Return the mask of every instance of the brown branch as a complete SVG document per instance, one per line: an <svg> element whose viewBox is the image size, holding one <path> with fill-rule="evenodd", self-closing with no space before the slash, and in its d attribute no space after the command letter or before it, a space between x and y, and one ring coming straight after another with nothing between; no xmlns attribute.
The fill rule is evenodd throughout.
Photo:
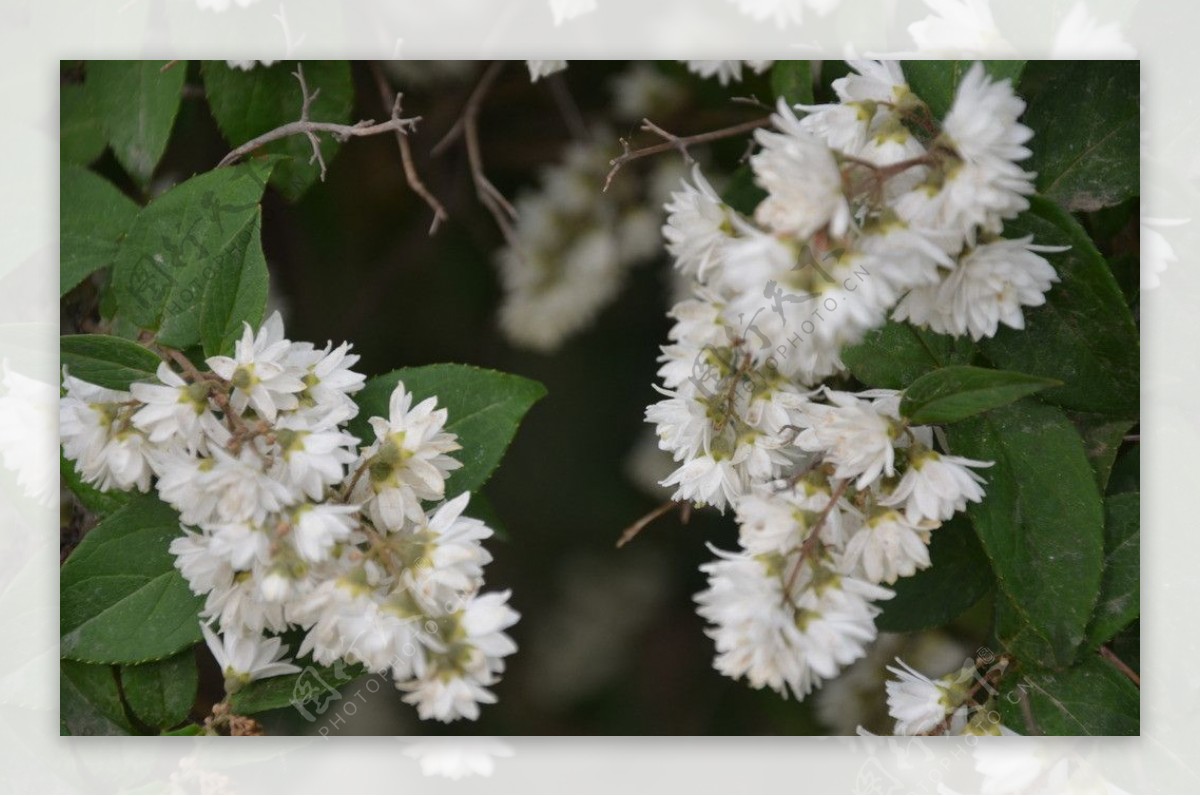
<svg viewBox="0 0 1200 796"><path fill-rule="evenodd" d="M1140 676L1116 656L1108 646L1101 645L1098 651L1100 655L1110 662L1136 686L1140 689Z"/></svg>
<svg viewBox="0 0 1200 796"><path fill-rule="evenodd" d="M319 94L319 89L310 93L303 74L302 66L298 64L295 76L299 82L303 96L300 119L269 131L237 147L229 153L217 164L217 168L228 166L268 143L295 135L304 135L312 145L313 155L309 162L319 164L323 181L326 174L326 164L321 154L318 133L327 133L342 143L352 137L365 137L393 131L400 133L415 126L421 117L405 119L399 117L399 101L394 105L392 118L376 125L373 120L362 120L352 125L312 121L309 115L312 103Z"/></svg>
<svg viewBox="0 0 1200 796"><path fill-rule="evenodd" d="M441 222L448 220L449 216L442 203L429 191L418 174L407 135L403 130L397 129L395 133L407 182L412 191L423 199L433 212L434 216L429 231L430 236L436 232ZM392 101L391 88L378 62L372 62L371 69L385 107ZM401 94L397 93L392 108L393 118L398 117L400 113Z"/></svg>
<svg viewBox="0 0 1200 796"><path fill-rule="evenodd" d="M625 164L634 160L672 150L680 151L686 161L691 162L689 147L747 133L770 124L770 116L723 128L689 136L677 136L666 131L647 119L643 119L641 130L655 134L665 140L661 143L634 150L630 148L628 140L620 139L623 150L622 154L610 161L611 169L606 177L603 190L607 190L616 174Z"/></svg>
<svg viewBox="0 0 1200 796"><path fill-rule="evenodd" d="M621 548L639 534L649 524L675 507L681 505L681 501L669 500L651 511L625 529L616 543L616 548ZM682 505L690 507L690 504L684 503Z"/></svg>
<svg viewBox="0 0 1200 796"><path fill-rule="evenodd" d="M464 107L462 118L462 127L470 168L478 199L491 214L509 244L516 248L516 238L512 223L517 217L517 211L485 175L479 135L478 120L484 99L505 65L503 61L494 61L487 67Z"/></svg>
<svg viewBox="0 0 1200 796"><path fill-rule="evenodd" d="M783 591L783 599L789 602L791 590L799 573L805 559L809 557L819 542L820 533L830 514L843 495L850 484L850 480L846 479L834 490L827 505L823 508L809 535L800 546L799 554L786 582Z"/></svg>

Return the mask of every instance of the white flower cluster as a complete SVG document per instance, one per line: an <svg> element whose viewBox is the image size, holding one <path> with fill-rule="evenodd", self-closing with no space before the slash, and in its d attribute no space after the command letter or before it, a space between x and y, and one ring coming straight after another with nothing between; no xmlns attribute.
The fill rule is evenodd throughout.
<svg viewBox="0 0 1200 796"><path fill-rule="evenodd" d="M1003 223L1027 208L1033 175L1019 168L1031 132L1017 120L1024 106L1007 81L993 82L976 63L960 82L950 111L940 123L906 84L899 63L866 61L832 84L839 102L794 110L781 100L770 129L759 130L750 166L765 196L748 218L724 203L698 169L672 196L663 233L678 270L692 280L692 293L669 312L675 323L660 360L663 398L645 413L677 467L661 484L675 489L674 499L736 511L742 548L705 566L711 586L697 596L700 614L712 624L720 672L800 697L859 657L875 635L873 602L892 596L886 586L929 565L930 534L968 504L983 499L982 478L971 469L989 465L937 451L931 427L913 427L899 414L900 394L887 389L848 394L819 384L844 370L840 352L891 317L952 335L992 336L1000 324L1022 328L1022 307L1040 305L1057 275L1029 239L1000 239Z"/></svg>
<svg viewBox="0 0 1200 796"><path fill-rule="evenodd" d="M151 489L179 512L185 531L169 548L194 592L205 596L204 632L232 690L254 679L296 671L277 635L294 626L307 632L298 652L326 666L340 660L390 674L423 719L477 718L480 704L495 701L490 690L516 646L505 632L519 617L507 604L508 592L481 594L484 567L492 558L481 543L493 533L484 523L462 515L470 497L466 492L426 512L426 503L444 500L446 479L461 464L449 455L459 448L455 435L444 430L448 415L432 397L416 405L401 382L391 396L388 416L369 419L376 439L362 446L344 427L359 411L350 395L363 386L364 377L350 369L358 360L347 345L319 347L285 339L281 318L275 313L255 334L248 325L232 356L210 356L203 372L180 357L181 373L162 363L155 382L137 382L126 392L105 389L66 375L60 413L62 445L85 481L103 489Z"/></svg>
<svg viewBox="0 0 1200 796"><path fill-rule="evenodd" d="M899 667L886 667L896 677L886 683L888 712L895 721L894 735L1018 735L1002 723L996 704L994 690L979 672L975 662L969 661L961 668L935 680L928 678L898 658ZM975 702L974 695L981 691L988 697L981 703Z"/></svg>
<svg viewBox="0 0 1200 796"><path fill-rule="evenodd" d="M644 191L635 180L615 180L605 194L600 192L612 158L618 154L611 146L612 136L600 130L589 140L569 143L561 162L545 167L538 190L519 194L513 243L499 250L498 261L504 294L499 316L501 330L513 344L543 352L553 351L570 336L588 325L618 294L630 267L660 252L659 230L662 218L644 199ZM657 168L666 169L677 179L673 166L664 163Z"/></svg>

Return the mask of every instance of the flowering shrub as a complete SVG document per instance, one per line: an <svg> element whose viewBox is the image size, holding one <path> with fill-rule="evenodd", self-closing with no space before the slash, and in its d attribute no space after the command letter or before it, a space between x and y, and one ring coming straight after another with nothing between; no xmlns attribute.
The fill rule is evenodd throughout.
<svg viewBox="0 0 1200 796"><path fill-rule="evenodd" d="M643 415L654 442L638 453L638 481L665 502L626 530L619 547L673 510L729 523L729 543L711 544L694 601L720 675L773 691L840 731L888 730L896 734L1137 733L1137 673L1113 649L1137 645L1138 330L1128 270L1109 245L1136 215L1136 73L1117 63L700 61L621 68L601 112L581 113L565 90L578 67L561 60L510 66L504 97L522 90L552 94L574 139L523 173L511 204L483 162L498 147L478 118L505 65L483 66L435 153L460 145L475 204L491 227L498 302L493 323L509 345L557 358L605 314L643 305L626 300L655 258L670 260L668 327ZM460 365L412 366L368 379L351 344L294 342L272 304L262 239L264 191L295 204L322 180L342 144L363 136L395 137L407 184L432 219L431 236L459 208L412 154L417 117L406 118L392 85L458 79L471 69L461 64L365 64L391 118L357 122L349 64L240 61L187 64L89 62L64 96L62 285L72 333L62 337L61 443L76 532L62 569L63 728L73 732L259 733L258 713L290 705L308 717L343 683L367 673L389 678L421 719L477 719L515 650L510 593L485 586L495 515L479 492L543 388L521 377ZM181 181L154 184L189 74L230 149L218 166ZM694 102L732 114L730 124L670 133L652 118L689 119ZM73 133L87 122L101 133L108 162ZM205 703L197 678L219 670L222 690ZM134 125L116 96L134 90L144 119ZM618 134L637 124L652 143L640 147ZM1086 100L1119 114L1078 113ZM1069 86L1071 116L1055 111ZM592 500L580 482L578 513ZM281 212L317 213L307 202Z"/></svg>

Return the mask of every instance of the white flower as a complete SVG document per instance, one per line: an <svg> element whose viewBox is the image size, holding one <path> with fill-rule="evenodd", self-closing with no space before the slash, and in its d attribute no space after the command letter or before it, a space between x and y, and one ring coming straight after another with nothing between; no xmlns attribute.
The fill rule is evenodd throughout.
<svg viewBox="0 0 1200 796"><path fill-rule="evenodd" d="M327 559L333 546L338 543L348 540L357 526L356 516L360 507L352 505L339 505L331 503L304 504L295 509L291 515L293 539L297 552L309 562L318 563Z"/></svg>
<svg viewBox="0 0 1200 796"><path fill-rule="evenodd" d="M730 82L739 82L742 78L742 64L748 65L755 73L762 73L771 67L774 62L770 60L749 60L745 61L737 60L689 60L684 62L689 70L703 78L716 77L723 87Z"/></svg>
<svg viewBox="0 0 1200 796"><path fill-rule="evenodd" d="M612 88L614 111L619 118L637 121L645 117L669 112L679 107L687 95L682 86L651 63L636 62L613 79Z"/></svg>
<svg viewBox="0 0 1200 796"><path fill-rule="evenodd" d="M526 62L530 75L531 82L536 82L541 78L561 71L566 69L568 65L567 60L527 60Z"/></svg>
<svg viewBox="0 0 1200 796"><path fill-rule="evenodd" d="M169 550L175 557L175 566L187 581L194 594L203 595L215 590L226 590L233 582L234 570L228 559L215 553L211 536L190 531L185 531L184 535L174 538L169 546Z"/></svg>
<svg viewBox="0 0 1200 796"><path fill-rule="evenodd" d="M1016 121L1026 105L1014 92L1009 80L993 81L978 61L967 72L957 88L953 104L943 124L942 140L954 150L957 157L941 167L940 184L922 184L897 199L895 206L897 213L917 230L934 238L949 252L957 253L964 243L974 246L978 230L999 235L1004 219L1012 218L1029 207L1025 196L1034 192L1033 173L1022 170L1015 162L1028 157L1030 152L1024 145L1032 135L1032 130Z"/></svg>
<svg viewBox="0 0 1200 796"><path fill-rule="evenodd" d="M359 355L349 353L351 345L345 342L335 348L330 343L322 350L308 344L293 343L286 362L287 367L297 373L305 387L298 395L300 412L311 417L313 421L322 424L343 422L356 416L358 411L357 405L349 396L361 389L365 381L365 375L349 369L359 361Z"/></svg>
<svg viewBox="0 0 1200 796"><path fill-rule="evenodd" d="M878 501L884 506L904 506L908 522L919 526L925 520L940 522L950 519L955 513L965 509L968 502L979 502L984 498L983 478L968 468L990 467L993 463L942 454L927 449L914 451L910 458L908 467L891 493Z"/></svg>
<svg viewBox="0 0 1200 796"><path fill-rule="evenodd" d="M1125 38L1117 22L1101 24L1090 12L1084 0L1078 0L1063 19L1054 37L1049 56L1053 60L1106 58L1111 59L1132 59L1136 57L1136 50Z"/></svg>
<svg viewBox="0 0 1200 796"><path fill-rule="evenodd" d="M208 401L209 385L202 383L190 384L163 362L158 367L156 375L160 383L133 383L130 388L131 396L144 405L133 414L132 423L146 434L152 443L162 443L175 440L192 449L196 448L200 441L201 419L206 413L211 415Z"/></svg>
<svg viewBox="0 0 1200 796"><path fill-rule="evenodd" d="M900 514L892 509L874 513L850 539L846 545L844 557L847 564L859 568L869 582L893 584L898 577L912 576L916 571L931 566L928 548L930 528L926 527L919 528L912 525Z"/></svg>
<svg viewBox="0 0 1200 796"><path fill-rule="evenodd" d="M796 550L805 539L819 516L826 515L820 530L822 540L830 544L841 545L843 533L843 512L850 507L843 498L836 507L828 508L831 496L827 485L819 487L807 479L801 479L792 488L776 491L760 487L741 497L736 503L737 519L739 526L739 542L743 549L752 555L775 553L786 555Z"/></svg>
<svg viewBox="0 0 1200 796"><path fill-rule="evenodd" d="M758 129L755 138L764 148L750 159L756 182L769 193L755 210L755 219L773 230L805 238L828 225L833 235L842 235L851 223L850 210L843 192L842 175L832 152L824 143L804 130L787 103L781 99L772 121L778 132Z"/></svg>
<svg viewBox="0 0 1200 796"><path fill-rule="evenodd" d="M833 405L810 403L800 410L798 424L805 428L796 438L795 444L803 450L823 453L826 460L836 465L835 477L841 479L855 478L857 489L863 489L883 475L890 476L894 474L894 440L897 418L880 412L878 406L849 393L826 389L825 394Z"/></svg>
<svg viewBox="0 0 1200 796"><path fill-rule="evenodd" d="M64 454L76 463L76 467L84 481L103 491L111 489L129 490L135 487L143 493L149 489L152 472L148 458L154 450L146 438L131 422L130 393L102 388L69 376L64 376L65 395L60 401L59 431Z"/></svg>
<svg viewBox="0 0 1200 796"><path fill-rule="evenodd" d="M248 446L235 455L218 448L213 449L213 459L203 460L195 472L184 468L161 475L160 496L180 510L182 521L187 524L200 524L214 521L232 523L240 522L263 523L269 513L279 512L284 507L298 502L299 493L262 470L264 463L260 455ZM200 501L171 500L181 494L203 495ZM176 478L188 478L192 471L196 480L177 482Z"/></svg>
<svg viewBox="0 0 1200 796"><path fill-rule="evenodd" d="M225 64L232 69L237 69L243 71L250 71L260 64L264 67L270 67L276 60L227 60ZM210 4L209 7L214 8L214 10L221 11L228 7L229 0L198 0L202 8L206 2ZM240 5L246 5L255 0L238 0Z"/></svg>
<svg viewBox="0 0 1200 796"><path fill-rule="evenodd" d="M17 482L25 493L42 504L49 505L57 498L57 469L54 463L54 435L57 392L53 384L25 376L13 370L5 359L0 367L4 392L0 397L0 449L3 453L5 467L17 473Z"/></svg>
<svg viewBox="0 0 1200 796"><path fill-rule="evenodd" d="M255 563L266 563L270 557L270 539L264 529L245 523L226 523L211 527L211 534L207 549L210 554L227 560L234 571L249 571Z"/></svg>
<svg viewBox="0 0 1200 796"><path fill-rule="evenodd" d="M901 668L890 666L886 668L895 675L897 679L888 681L886 685L889 713L896 721L894 735L916 735L936 729L958 705L949 703L950 696L944 684L931 680L897 658Z"/></svg>
<svg viewBox="0 0 1200 796"><path fill-rule="evenodd" d="M670 202L663 207L669 215L661 230L669 251L675 258L675 266L684 273L703 280L708 267L719 264L721 247L729 238L729 218L734 212L722 202L696 165L692 175L694 186L685 180L681 190L672 193Z"/></svg>
<svg viewBox="0 0 1200 796"><path fill-rule="evenodd" d="M345 432L334 429L325 430L311 429L304 420L297 417L284 417L277 422L275 434L279 448L278 473L280 480L314 500L324 500L327 488L339 483L346 477L346 465L356 460L354 450L359 440Z"/></svg>
<svg viewBox="0 0 1200 796"><path fill-rule="evenodd" d="M867 102L900 104L909 92L900 61L891 60L849 60L848 65L853 69L850 73L833 81L832 87L842 103L856 103Z"/></svg>
<svg viewBox="0 0 1200 796"><path fill-rule="evenodd" d="M406 391L403 382L398 382L390 398L388 419L374 417L369 420L378 440L364 451L355 469L366 466L367 470L359 480L351 497L358 503L365 504L373 522L382 530L399 530L407 518L417 521L422 517L420 502L439 500L443 497L446 478L462 464L446 454L460 449L456 435L443 431L448 413L446 409L436 409L437 397L428 398L412 408L412 394Z"/></svg>
<svg viewBox="0 0 1200 796"><path fill-rule="evenodd" d="M470 493L464 493L442 505L426 521L414 523L412 530L397 537L394 544L408 552L404 564L413 568L417 589L432 600L450 593L464 593L474 591L482 585L483 566L493 559L480 542L492 536L493 531L482 522L462 515L470 499Z"/></svg>
<svg viewBox="0 0 1200 796"><path fill-rule="evenodd" d="M958 336L969 334L975 340L996 335L1000 322L1014 329L1024 329L1023 306L1041 306L1052 284L1059 281L1056 271L1038 252L1057 252L1064 248L1033 245L1031 235L1021 239L1000 239L966 250L955 268L945 275L940 283L916 288L901 300L894 313L895 318L926 326L936 332Z"/></svg>
<svg viewBox="0 0 1200 796"><path fill-rule="evenodd" d="M995 57L1015 53L1015 49L999 32L991 12L989 0L924 0L935 13L908 26L908 30L920 52L959 57L965 52Z"/></svg>
<svg viewBox="0 0 1200 796"><path fill-rule="evenodd" d="M444 618L440 624L447 628L442 638L431 643L427 656L427 669L412 679L397 679L397 688L407 692L403 700L417 706L419 717L447 722L460 718L477 719L480 705L495 703L495 696L487 687L495 683L498 675L504 668L503 658L516 650L516 645L504 631L519 619L519 615L506 604L510 592L499 592L477 596L469 600L461 611Z"/></svg>
<svg viewBox="0 0 1200 796"><path fill-rule="evenodd" d="M743 475L736 466L735 462L727 455L701 454L686 462L660 484L665 487L677 487L673 495L673 500L685 500L704 505L710 505L721 511L745 491L746 485Z"/></svg>
<svg viewBox="0 0 1200 796"><path fill-rule="evenodd" d="M251 681L299 672L301 668L284 660L287 650L279 638L266 638L260 635L244 634L236 632L223 631L219 637L206 622L200 624L208 646L224 674L226 691L232 694Z"/></svg>
<svg viewBox="0 0 1200 796"><path fill-rule="evenodd" d="M270 421L274 420L279 409L290 410L298 406L297 394L306 388L294 369L287 367L287 360L292 351L292 343L284 337L283 321L278 311L265 321L256 334L248 323L244 324L243 337L236 343L234 357L216 356L206 359L209 368L234 386L230 402L236 411L244 412L248 404L260 416Z"/></svg>

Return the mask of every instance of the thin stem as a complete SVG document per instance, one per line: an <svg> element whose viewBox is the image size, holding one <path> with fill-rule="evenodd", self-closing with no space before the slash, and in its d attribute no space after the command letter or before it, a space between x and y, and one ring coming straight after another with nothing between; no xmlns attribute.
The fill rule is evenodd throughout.
<svg viewBox="0 0 1200 796"><path fill-rule="evenodd" d="M346 488L342 494L342 502L347 502L358 482L364 473L369 468L370 460L366 458L356 470Z"/></svg>
<svg viewBox="0 0 1200 796"><path fill-rule="evenodd" d="M432 210L434 215L429 231L430 236L436 232L441 222L448 220L449 216L443 205L427 188L418 174L407 135L404 130L398 129L395 132L407 183L413 192L423 199ZM392 100L391 88L378 62L372 62L371 70L385 108ZM396 94L392 111L393 118L399 117L400 111L401 93Z"/></svg>
<svg viewBox="0 0 1200 796"><path fill-rule="evenodd" d="M483 102L504 66L504 61L494 61L484 72L479 82L468 99L463 111L462 122L469 164L478 199L491 214L509 244L516 247L516 238L512 223L517 217L516 210L486 176L484 169L481 144L479 138L478 122Z"/></svg>
<svg viewBox="0 0 1200 796"><path fill-rule="evenodd" d="M1114 652L1107 646L1101 645L1098 650L1100 655L1110 662L1136 686L1140 689L1140 676L1130 667L1118 658Z"/></svg>
<svg viewBox="0 0 1200 796"><path fill-rule="evenodd" d="M669 500L648 513L624 530L616 544L616 548L621 548L635 537L648 525L658 518L677 506L690 506L690 504L675 500Z"/></svg>
<svg viewBox="0 0 1200 796"><path fill-rule="evenodd" d="M618 171L626 164L634 160L672 150L679 151L690 163L689 147L744 134L771 124L771 117L764 117L724 128L688 136L677 136L664 130L647 119L643 119L642 130L654 133L665 140L661 143L634 150L630 149L628 141L622 138L620 142L623 148L622 154L610 161L611 169L606 177L603 190L607 190Z"/></svg>
<svg viewBox="0 0 1200 796"><path fill-rule="evenodd" d="M799 548L799 554L795 563L792 568L783 590L783 597L785 601L790 600L790 593L804 561L813 553L820 541L820 533L829 516L849 486L851 482L846 478L832 493L829 501L820 514L809 535Z"/></svg>

